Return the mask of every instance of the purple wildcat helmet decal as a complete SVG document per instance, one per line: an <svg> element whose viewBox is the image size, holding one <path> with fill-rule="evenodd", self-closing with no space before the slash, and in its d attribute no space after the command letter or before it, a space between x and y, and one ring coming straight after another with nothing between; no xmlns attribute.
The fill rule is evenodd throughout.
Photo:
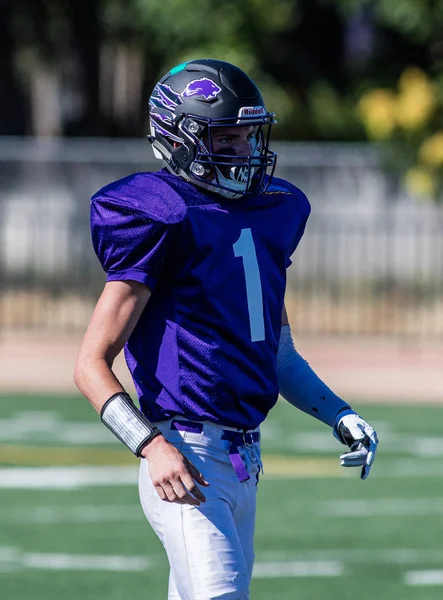
<svg viewBox="0 0 443 600"><path fill-rule="evenodd" d="M215 82L205 77L189 82L181 94L175 91L168 85L158 83L155 87L149 101L152 123L156 130L167 137L176 142L183 142L183 138L173 134L159 125L159 122L172 124L174 115L174 111L179 105L183 103L184 99L193 96L200 96L209 101L215 98L222 90ZM162 112L155 110L160 108Z"/></svg>
<svg viewBox="0 0 443 600"><path fill-rule="evenodd" d="M170 86L159 83L155 87L152 94L149 102L152 107L165 108L173 110L178 106L182 101L179 94L174 91Z"/></svg>
<svg viewBox="0 0 443 600"><path fill-rule="evenodd" d="M153 120L152 121L152 126L160 133L164 136L169 138L175 142L179 143L183 143L184 139L171 133L157 122ZM155 115L156 120L161 115Z"/></svg>
<svg viewBox="0 0 443 600"><path fill-rule="evenodd" d="M223 90L213 81L205 77L188 82L182 93L178 93L169 86L164 84L158 83L155 87L149 102L152 109L157 108L165 108L173 110L187 98L194 96L201 96L208 101L216 98L218 94Z"/></svg>
<svg viewBox="0 0 443 600"><path fill-rule="evenodd" d="M156 84L149 101L151 134L148 138L156 157L165 161L168 169L173 173L196 185L229 198L238 198L249 192L259 193L264 191L270 182L275 168L276 156L269 148L271 128L275 122L274 113L267 112L260 91L252 80L236 66L223 61L204 59L183 63L172 69ZM245 154L240 156L235 149L235 145L222 147L214 143L214 136L222 127L231 129L238 127L241 136L247 135L250 142Z"/></svg>
<svg viewBox="0 0 443 600"><path fill-rule="evenodd" d="M222 90L215 82L203 76L202 78L189 82L186 86L181 95L183 99L189 97L196 95L197 96L203 96L207 100L215 99Z"/></svg>
<svg viewBox="0 0 443 600"><path fill-rule="evenodd" d="M174 117L174 111L182 101L179 94L173 90L170 86L158 83L155 87L149 101L151 124L159 133L168 138L174 142L182 143L184 140L159 124L172 126Z"/></svg>

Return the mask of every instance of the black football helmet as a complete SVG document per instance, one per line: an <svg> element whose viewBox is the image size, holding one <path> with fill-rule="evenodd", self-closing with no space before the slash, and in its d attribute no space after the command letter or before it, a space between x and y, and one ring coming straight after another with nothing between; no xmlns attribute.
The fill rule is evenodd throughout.
<svg viewBox="0 0 443 600"><path fill-rule="evenodd" d="M263 191L269 184L276 165L276 155L269 150L271 127L275 122L274 113L267 112L260 91L252 80L239 68L227 62L210 59L202 59L183 63L170 70L156 85L149 100L150 141L156 158L163 159L171 172L199 186L220 194L228 198L238 198L252 191L256 192ZM214 152L214 132L221 127L242 127L247 126L251 152L247 155L238 155L234 150L224 149L218 153ZM268 168L270 177L265 178Z"/></svg>

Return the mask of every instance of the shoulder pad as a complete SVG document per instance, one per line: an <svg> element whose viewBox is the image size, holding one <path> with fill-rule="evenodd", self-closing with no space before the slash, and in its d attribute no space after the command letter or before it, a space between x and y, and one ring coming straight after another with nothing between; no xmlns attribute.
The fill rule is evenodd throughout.
<svg viewBox="0 0 443 600"><path fill-rule="evenodd" d="M186 205L179 193L175 190L162 178L156 173L136 173L107 185L97 192L91 199L91 203L98 201L114 205L116 210L119 205L122 210L131 210L140 217L143 215L150 220L167 224L174 224L180 222L186 216Z"/></svg>
<svg viewBox="0 0 443 600"><path fill-rule="evenodd" d="M273 177L271 183L267 189L266 194L279 194L283 196L294 197L296 198L298 202L297 205L298 209L309 214L311 209L309 201L307 197L302 190L297 187L288 181L277 177Z"/></svg>
<svg viewBox="0 0 443 600"><path fill-rule="evenodd" d="M108 280L134 280L145 284L153 289L160 277L169 248L176 235L177 227L186 215L186 208L180 196L154 174L138 173L115 182L103 188L91 198L91 231L93 246L103 268L108 275Z"/></svg>

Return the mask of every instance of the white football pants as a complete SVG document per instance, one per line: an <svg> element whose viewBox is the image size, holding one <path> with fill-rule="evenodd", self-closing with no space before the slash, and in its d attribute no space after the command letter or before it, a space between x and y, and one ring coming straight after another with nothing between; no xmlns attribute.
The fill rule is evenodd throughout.
<svg viewBox="0 0 443 600"><path fill-rule="evenodd" d="M208 501L198 507L165 502L160 499L150 479L147 459L141 461L139 489L142 508L148 520L164 546L169 560L170 570L168 600L248 600L254 557L253 541L254 535L258 476L261 465L259 442L242 446L239 450L240 458L250 477L247 481L240 482L230 458L231 441L222 439L227 430L240 431L206 422L200 425L202 433L174 429L178 421L184 425L188 421L180 418L157 423L164 436L186 456L204 476L211 486L201 488Z"/></svg>

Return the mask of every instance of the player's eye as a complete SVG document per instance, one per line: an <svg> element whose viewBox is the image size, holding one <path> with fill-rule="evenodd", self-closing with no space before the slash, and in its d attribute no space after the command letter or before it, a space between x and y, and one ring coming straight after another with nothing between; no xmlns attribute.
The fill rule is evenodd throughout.
<svg viewBox="0 0 443 600"><path fill-rule="evenodd" d="M222 144L228 144L232 143L233 140L231 136L225 136L223 137L219 137L215 140L219 143Z"/></svg>

